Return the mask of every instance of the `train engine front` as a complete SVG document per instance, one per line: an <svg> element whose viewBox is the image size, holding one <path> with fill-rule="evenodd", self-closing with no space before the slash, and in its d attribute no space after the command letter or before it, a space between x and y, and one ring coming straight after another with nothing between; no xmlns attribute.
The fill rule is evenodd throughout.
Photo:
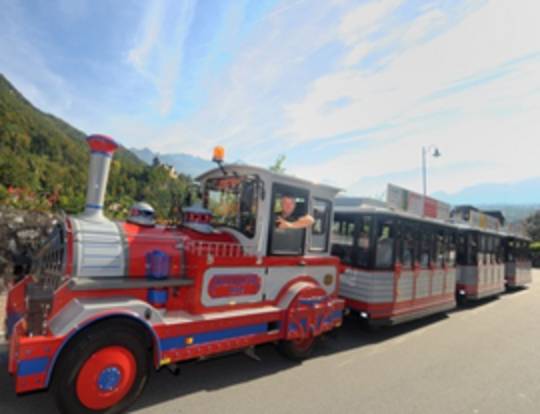
<svg viewBox="0 0 540 414"><path fill-rule="evenodd" d="M92 135L87 140L91 153L85 211L77 216L66 216L56 225L47 241L33 258L30 274L11 288L8 293L6 308L6 335L9 340L9 372L15 375L17 392L26 392L46 387L50 381L52 366L65 339L74 334L87 321L105 317L113 302L126 315L152 323L159 317L157 310L179 306L187 289L192 289L193 282L185 276L184 246L187 238L180 231L155 224L152 207L144 203L137 203L126 222L111 221L103 215L106 188L112 157L118 146L111 138L101 135ZM104 300L104 306L99 306L99 300ZM92 306L84 302L93 300Z"/></svg>

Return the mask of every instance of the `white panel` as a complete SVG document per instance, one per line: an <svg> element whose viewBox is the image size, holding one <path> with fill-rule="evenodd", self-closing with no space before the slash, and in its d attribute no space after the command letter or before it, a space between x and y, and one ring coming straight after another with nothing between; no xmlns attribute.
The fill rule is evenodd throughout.
<svg viewBox="0 0 540 414"><path fill-rule="evenodd" d="M321 287L325 289L328 294L330 294L335 290L337 277L336 274L336 268L333 266L306 266L302 267L296 266L282 266L278 267L268 267L268 274L264 275L263 289L267 300L274 300L278 295L284 286L290 281L300 276L308 276L318 281ZM324 279L327 274L332 275L332 283L328 286L324 284Z"/></svg>
<svg viewBox="0 0 540 414"><path fill-rule="evenodd" d="M348 268L345 272L341 274L339 294L343 297L355 300L372 303L385 303L393 301L394 293L394 272L371 272ZM404 294L411 294L407 289L412 290L411 283L412 280L410 276L402 275L399 282ZM398 286L398 292L401 287Z"/></svg>
<svg viewBox="0 0 540 414"><path fill-rule="evenodd" d="M75 264L75 275L81 277L119 277L125 275L125 255L123 243L120 231L116 224L106 219L98 220L73 219L74 230Z"/></svg>
<svg viewBox="0 0 540 414"><path fill-rule="evenodd" d="M238 304L256 302L261 302L264 289L264 268L258 267L233 267L235 268L225 267L221 268L215 267L213 268L209 268L205 273L203 278L202 301L203 305L208 307L233 304ZM246 275L249 274L256 274L260 277L261 283L261 288L257 294L253 295L235 296L219 298L212 298L209 294L209 285L213 276L218 275Z"/></svg>
<svg viewBox="0 0 540 414"><path fill-rule="evenodd" d="M444 270L436 269L438 270L435 270L432 282L432 295L439 295L443 294L445 273Z"/></svg>
<svg viewBox="0 0 540 414"><path fill-rule="evenodd" d="M445 293L448 293L455 292L456 285L457 269L455 268L450 268L446 274L446 288Z"/></svg>
<svg viewBox="0 0 540 414"><path fill-rule="evenodd" d="M417 278L416 283L416 293L415 298L419 299L420 298L429 297L430 279L430 270L421 270Z"/></svg>

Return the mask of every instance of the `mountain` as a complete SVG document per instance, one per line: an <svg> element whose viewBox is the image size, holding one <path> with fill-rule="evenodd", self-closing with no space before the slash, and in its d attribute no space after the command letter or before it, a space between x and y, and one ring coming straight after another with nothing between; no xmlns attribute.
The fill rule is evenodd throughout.
<svg viewBox="0 0 540 414"><path fill-rule="evenodd" d="M34 107L4 76L0 74L0 203L22 208L44 209L59 208L72 213L80 211L84 208L89 155L85 134L57 117L43 112ZM172 198L186 190L188 183L183 177L176 179L170 177L166 169L147 166L128 150L120 148L113 160L107 191L106 205L111 214L121 215L125 214L130 204L136 199L144 199L152 203L162 217L169 211Z"/></svg>
<svg viewBox="0 0 540 414"><path fill-rule="evenodd" d="M458 192L450 194L445 192L441 192L433 193L432 196L452 204L500 204L511 205L540 204L540 176L510 183L486 183L474 185L466 188Z"/></svg>
<svg viewBox="0 0 540 414"><path fill-rule="evenodd" d="M493 210L498 210L502 212L505 218L508 223L516 223L521 222L538 211L540 211L540 203L536 204L525 204L521 205L501 204L481 204L476 207L481 208L479 209L488 211Z"/></svg>
<svg viewBox="0 0 540 414"><path fill-rule="evenodd" d="M455 193L440 191L430 193L430 196L453 205L465 204L480 205L486 205L490 204L524 206L540 204L540 176L523 180L506 183L483 183L469 186ZM407 171L390 173L382 175L363 177L347 188L347 195L369 196L377 198L384 197L387 183L393 183L408 188L413 188L421 181L417 169Z"/></svg>
<svg viewBox="0 0 540 414"><path fill-rule="evenodd" d="M195 177L210 169L215 168L215 164L208 160L195 156L183 153L161 154L152 152L150 149L146 148L140 149L130 148L130 151L147 164L151 165L155 157L158 157L161 163L173 166L177 172L194 177Z"/></svg>

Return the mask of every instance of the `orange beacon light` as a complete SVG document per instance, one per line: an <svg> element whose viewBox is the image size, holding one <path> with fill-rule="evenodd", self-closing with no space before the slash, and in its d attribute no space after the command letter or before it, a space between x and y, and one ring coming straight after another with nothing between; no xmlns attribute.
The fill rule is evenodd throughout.
<svg viewBox="0 0 540 414"><path fill-rule="evenodd" d="M219 163L224 161L225 151L223 147L221 146L216 146L213 151L213 161Z"/></svg>

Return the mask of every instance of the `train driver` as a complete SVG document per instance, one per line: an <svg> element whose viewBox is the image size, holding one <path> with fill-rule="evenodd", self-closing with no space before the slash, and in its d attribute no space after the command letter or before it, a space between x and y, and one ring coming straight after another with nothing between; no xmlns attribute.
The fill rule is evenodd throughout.
<svg viewBox="0 0 540 414"><path fill-rule="evenodd" d="M302 229L311 227L314 223L314 218L310 215L298 211L295 197L286 193L280 198L281 211L277 219L277 227L280 229Z"/></svg>

